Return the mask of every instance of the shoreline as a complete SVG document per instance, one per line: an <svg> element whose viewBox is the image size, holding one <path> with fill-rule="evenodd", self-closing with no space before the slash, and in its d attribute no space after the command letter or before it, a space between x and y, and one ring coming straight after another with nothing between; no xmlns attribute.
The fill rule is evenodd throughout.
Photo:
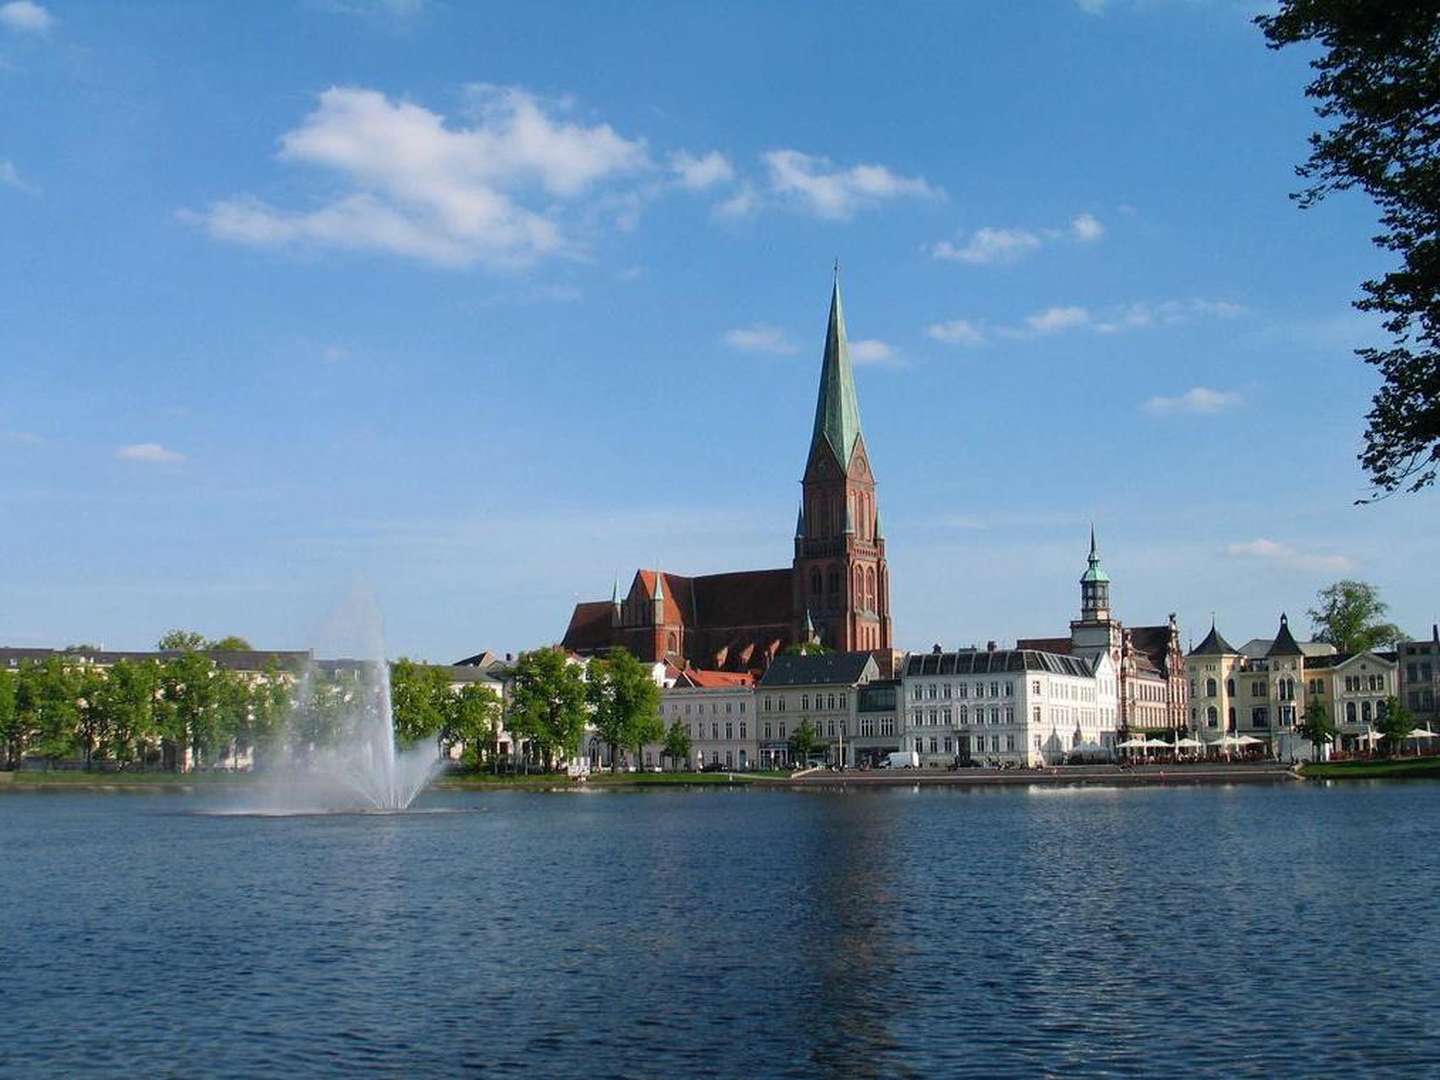
<svg viewBox="0 0 1440 1080"><path fill-rule="evenodd" d="M1144 766L1123 770L1110 766L1073 766L1039 770L886 770L808 773L797 777L773 774L717 773L695 774L595 774L582 783L557 775L505 776L457 774L438 778L426 787L431 791L537 791L544 792L598 790L635 791L661 789L709 788L791 790L881 789L903 787L946 787L1095 786L1130 787L1289 782L1304 779L1334 779L1333 773L1308 777L1284 764L1273 763L1185 766ZM163 774L0 773L0 793L62 792L192 794L264 786L267 778L243 773ZM1403 768L1368 775L1407 777L1418 774ZM1432 769L1418 775L1440 775Z"/></svg>

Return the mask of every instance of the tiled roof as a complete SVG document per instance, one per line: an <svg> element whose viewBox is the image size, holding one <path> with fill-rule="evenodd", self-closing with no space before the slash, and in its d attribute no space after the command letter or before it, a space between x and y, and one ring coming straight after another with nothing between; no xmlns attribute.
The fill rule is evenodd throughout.
<svg viewBox="0 0 1440 1080"><path fill-rule="evenodd" d="M1093 674L1090 663L1082 658L1030 649L1009 650L961 650L954 652L911 653L907 658L904 668L905 677L986 675L1034 670L1066 675L1089 676Z"/></svg>
<svg viewBox="0 0 1440 1080"><path fill-rule="evenodd" d="M561 644L562 648L570 651L599 649L610 644L612 606L608 601L583 602L576 605Z"/></svg>
<svg viewBox="0 0 1440 1080"><path fill-rule="evenodd" d="M1227 642L1212 622L1212 628L1199 645L1192 649L1189 655L1193 656L1214 655L1237 655L1237 650Z"/></svg>
<svg viewBox="0 0 1440 1080"><path fill-rule="evenodd" d="M1070 637L1055 637L1050 638L1018 639L1015 647L1020 650L1033 650L1065 655L1072 653L1073 643Z"/></svg>
<svg viewBox="0 0 1440 1080"><path fill-rule="evenodd" d="M745 672L731 672L692 668L688 668L678 673L676 684L705 689L743 688L754 684L753 676Z"/></svg>
<svg viewBox="0 0 1440 1080"><path fill-rule="evenodd" d="M871 675L875 674L873 658L869 652L837 652L818 654L782 654L774 659L758 684L764 688L806 685L856 685L866 673L867 668L872 668Z"/></svg>

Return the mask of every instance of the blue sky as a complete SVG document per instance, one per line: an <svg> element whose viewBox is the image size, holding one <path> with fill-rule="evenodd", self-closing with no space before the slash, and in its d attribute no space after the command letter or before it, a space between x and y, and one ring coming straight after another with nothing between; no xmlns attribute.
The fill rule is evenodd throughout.
<svg viewBox="0 0 1440 1080"><path fill-rule="evenodd" d="M916 649L1062 631L1075 612L1089 520L1095 520L1120 617L1147 624L1174 610L1197 641L1214 610L1232 641L1272 632L1281 610L1301 614L1319 587L1344 575L1375 581L1410 632L1425 633L1439 610L1431 575L1436 495L1352 506L1367 489L1355 459L1374 376L1348 352L1376 334L1349 306L1359 280L1380 270L1373 208L1356 196L1301 213L1287 198L1311 125L1303 54L1266 52L1245 4L1222 0L1046 0L894 5L477 5L429 0L111 4L0 2L0 643L144 647L172 625L246 636L259 646L309 647L356 589L375 595L393 652L446 661L485 647L514 650L559 638L574 600L600 597L640 564L690 574L785 564L813 410L832 260L839 256L863 415L889 541L899 645Z"/></svg>

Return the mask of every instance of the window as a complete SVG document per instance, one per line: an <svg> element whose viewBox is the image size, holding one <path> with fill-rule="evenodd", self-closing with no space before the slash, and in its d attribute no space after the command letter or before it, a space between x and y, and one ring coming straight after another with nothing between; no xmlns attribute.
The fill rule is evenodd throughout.
<svg viewBox="0 0 1440 1080"><path fill-rule="evenodd" d="M848 708L848 695L843 692L839 696L839 707L842 711Z"/></svg>
<svg viewBox="0 0 1440 1080"><path fill-rule="evenodd" d="M828 736L833 739L835 736L835 721L832 717L828 722Z"/></svg>
<svg viewBox="0 0 1440 1080"><path fill-rule="evenodd" d="M778 725L778 738L784 741L787 737L787 728L786 723L782 721Z"/></svg>
<svg viewBox="0 0 1440 1080"><path fill-rule="evenodd" d="M743 715L746 713L746 702L742 701L739 704L739 713Z"/></svg>
<svg viewBox="0 0 1440 1080"><path fill-rule="evenodd" d="M739 722L739 728L738 732L740 740L745 740L747 737L747 723L743 720Z"/></svg>
<svg viewBox="0 0 1440 1080"><path fill-rule="evenodd" d="M768 695L764 698L763 705L764 711L768 712L772 711L772 699Z"/></svg>
<svg viewBox="0 0 1440 1080"><path fill-rule="evenodd" d="M1206 696L1214 698L1218 693L1218 683L1216 679L1212 678L1206 678Z"/></svg>
<svg viewBox="0 0 1440 1080"><path fill-rule="evenodd" d="M944 726L951 726L953 721L952 715L952 711L950 707L945 707L942 711L942 722Z"/></svg>
<svg viewBox="0 0 1440 1080"><path fill-rule="evenodd" d="M1036 725L1040 725L1042 718L1042 712L1041 707L1037 706L1032 709L1032 722Z"/></svg>
<svg viewBox="0 0 1440 1080"><path fill-rule="evenodd" d="M1207 727L1213 729L1218 727L1218 710L1214 705L1207 707Z"/></svg>
<svg viewBox="0 0 1440 1080"><path fill-rule="evenodd" d="M809 711L810 705L810 701L808 693L801 695L801 708L802 712Z"/></svg>
<svg viewBox="0 0 1440 1080"><path fill-rule="evenodd" d="M786 701L784 697L780 696L777 702L777 711L782 712L786 711Z"/></svg>
<svg viewBox="0 0 1440 1080"><path fill-rule="evenodd" d="M929 740L929 746L931 754L938 753L938 741L936 736L931 736Z"/></svg>
<svg viewBox="0 0 1440 1080"><path fill-rule="evenodd" d="M991 682L990 687L990 697L999 697L999 686L998 682Z"/></svg>
<svg viewBox="0 0 1440 1080"><path fill-rule="evenodd" d="M965 704L958 707L958 720L959 724L964 725L968 724L968 708Z"/></svg>
<svg viewBox="0 0 1440 1080"><path fill-rule="evenodd" d="M1000 720L999 708L995 706L992 706L989 711L989 717L990 723L998 725Z"/></svg>
<svg viewBox="0 0 1440 1080"><path fill-rule="evenodd" d="M938 689L936 684L928 684L927 691L928 700L935 700L937 697Z"/></svg>
<svg viewBox="0 0 1440 1080"><path fill-rule="evenodd" d="M1260 706L1252 709L1252 726L1257 728L1264 727L1268 727L1268 707Z"/></svg>
<svg viewBox="0 0 1440 1080"><path fill-rule="evenodd" d="M863 737L873 737L875 734L875 722L873 716L862 715L859 719L859 734Z"/></svg>
<svg viewBox="0 0 1440 1080"><path fill-rule="evenodd" d="M881 716L879 723L879 734L882 736L893 736L895 733L895 718L891 716Z"/></svg>
<svg viewBox="0 0 1440 1080"><path fill-rule="evenodd" d="M1233 679L1226 679L1226 692L1227 696L1234 697L1235 695L1235 683Z"/></svg>
<svg viewBox="0 0 1440 1080"><path fill-rule="evenodd" d="M1016 750L1016 742L1014 734L1008 734L1005 736L1006 742L1006 750L1012 752Z"/></svg>
<svg viewBox="0 0 1440 1080"><path fill-rule="evenodd" d="M1032 680L1032 694L1037 696L1041 695L1041 684L1039 680Z"/></svg>
<svg viewBox="0 0 1440 1080"><path fill-rule="evenodd" d="M711 735L712 739L719 740L719 724L716 722L712 722L711 727Z"/></svg>
<svg viewBox="0 0 1440 1080"><path fill-rule="evenodd" d="M1372 706L1371 702L1367 700L1361 704L1361 717L1363 722L1368 723L1372 722Z"/></svg>
<svg viewBox="0 0 1440 1080"><path fill-rule="evenodd" d="M1013 724L1015 721L1015 714L1013 706L1006 706L1004 718L1007 724Z"/></svg>
<svg viewBox="0 0 1440 1080"><path fill-rule="evenodd" d="M828 695L827 702L827 707L830 711L834 711L836 707L836 699L834 693Z"/></svg>
<svg viewBox="0 0 1440 1080"><path fill-rule="evenodd" d="M943 749L946 754L951 754L953 751L953 738L947 735L943 740Z"/></svg>
<svg viewBox="0 0 1440 1080"><path fill-rule="evenodd" d="M768 741L773 738L771 721L767 719L764 723L763 728L763 738Z"/></svg>
<svg viewBox="0 0 1440 1080"><path fill-rule="evenodd" d="M968 698L968 684L963 682L958 684L956 688L957 696L962 699Z"/></svg>
<svg viewBox="0 0 1440 1080"><path fill-rule="evenodd" d="M913 689L912 699L918 701L922 699L923 687L917 683Z"/></svg>
<svg viewBox="0 0 1440 1080"><path fill-rule="evenodd" d="M726 702L726 713L728 714L732 713L733 709L733 703L730 702Z"/></svg>
<svg viewBox="0 0 1440 1080"><path fill-rule="evenodd" d="M930 727L938 725L938 711L935 707L928 710L928 719Z"/></svg>
<svg viewBox="0 0 1440 1080"><path fill-rule="evenodd" d="M725 724L725 738L728 740L732 740L734 736L733 729L733 723L728 720Z"/></svg>
<svg viewBox="0 0 1440 1080"><path fill-rule="evenodd" d="M942 690L942 697L946 700L950 700L952 696L952 684L948 683L944 683Z"/></svg>
<svg viewBox="0 0 1440 1080"><path fill-rule="evenodd" d="M733 768L733 752L727 749L725 752L725 764L727 768Z"/></svg>

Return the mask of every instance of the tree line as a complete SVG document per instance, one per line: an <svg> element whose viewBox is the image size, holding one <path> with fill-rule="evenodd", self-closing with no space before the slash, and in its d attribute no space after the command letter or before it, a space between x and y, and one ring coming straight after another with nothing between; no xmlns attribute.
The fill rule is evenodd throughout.
<svg viewBox="0 0 1440 1080"><path fill-rule="evenodd" d="M77 761L87 768L181 768L188 753L192 768L225 767L251 754L260 761L284 748L301 757L346 738L346 723L361 691L354 671L296 673L273 662L258 672L235 671L199 649L215 645L197 636L184 642L173 656L122 659L104 669L82 662L82 652L69 652L0 672L0 757L6 768L16 769L25 757ZM464 763L476 768L493 761L498 751L502 703L487 686L467 685L454 692L445 670L403 659L390 667L392 716L398 742L409 744L432 739L443 752L460 745ZM167 635L161 645L176 649L174 635Z"/></svg>

